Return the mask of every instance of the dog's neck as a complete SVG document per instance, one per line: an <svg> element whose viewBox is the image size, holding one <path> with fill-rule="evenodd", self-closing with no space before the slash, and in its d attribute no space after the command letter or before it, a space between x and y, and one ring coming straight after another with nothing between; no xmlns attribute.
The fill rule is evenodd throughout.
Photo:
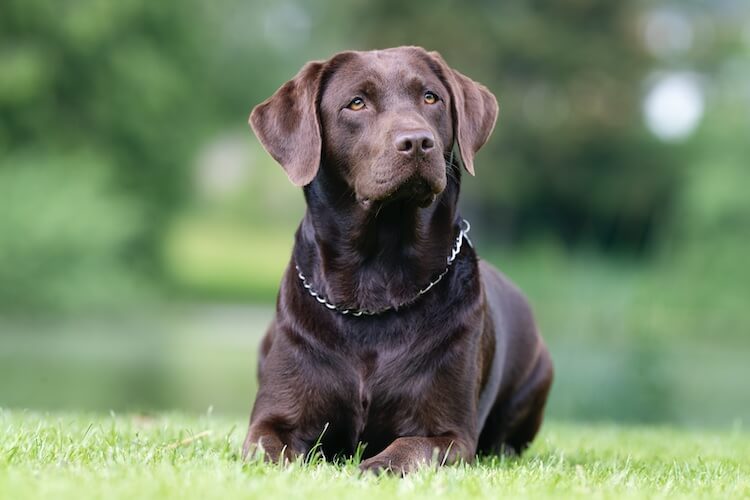
<svg viewBox="0 0 750 500"><path fill-rule="evenodd" d="M294 261L318 292L332 303L344 308L378 310L396 308L414 299L418 292L446 268L446 259L450 252L457 233L456 225L460 172L449 172L447 187L429 207L421 208L411 201L395 201L366 208L356 201L351 189L339 178L323 167L314 181L304 189L308 209L297 232L294 253Z"/></svg>

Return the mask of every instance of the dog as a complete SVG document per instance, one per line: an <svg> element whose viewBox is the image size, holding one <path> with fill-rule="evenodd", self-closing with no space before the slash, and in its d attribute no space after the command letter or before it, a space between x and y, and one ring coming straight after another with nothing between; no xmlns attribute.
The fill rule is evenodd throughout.
<svg viewBox="0 0 750 500"><path fill-rule="evenodd" d="M478 454L521 453L538 433L553 377L552 361L537 329L528 302L516 286L486 262L479 260L467 236L469 225L456 212L462 167L474 176L474 156L492 134L498 114L498 102L487 88L449 67L438 53L411 46L383 50L339 53L325 61L308 62L297 75L251 112L250 125L266 151L282 166L292 183L303 188L307 209L297 231L292 256L281 282L275 316L261 343L258 367L259 386L242 455L261 453L270 461L287 461L319 449L327 459L351 455L364 443L362 471L407 473L427 464L439 465L472 460Z"/></svg>

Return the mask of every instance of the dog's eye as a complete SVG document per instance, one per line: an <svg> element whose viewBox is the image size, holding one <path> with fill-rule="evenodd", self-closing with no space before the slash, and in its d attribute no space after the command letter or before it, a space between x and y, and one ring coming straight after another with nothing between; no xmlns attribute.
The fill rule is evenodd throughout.
<svg viewBox="0 0 750 500"><path fill-rule="evenodd" d="M355 97L347 106L347 108L351 110L358 111L364 108L365 104L363 99L359 97Z"/></svg>
<svg viewBox="0 0 750 500"><path fill-rule="evenodd" d="M424 102L427 104L434 104L439 100L438 96L435 93L428 91L424 93Z"/></svg>

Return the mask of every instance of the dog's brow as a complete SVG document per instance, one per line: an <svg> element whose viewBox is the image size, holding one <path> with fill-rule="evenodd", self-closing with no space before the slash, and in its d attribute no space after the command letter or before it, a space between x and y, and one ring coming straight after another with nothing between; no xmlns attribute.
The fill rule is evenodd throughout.
<svg viewBox="0 0 750 500"><path fill-rule="evenodd" d="M363 75L361 80L355 77L345 80L345 83L338 85L339 90L352 95L363 95L369 97L377 95L383 85L384 84L377 81L377 76L373 77L373 75Z"/></svg>
<svg viewBox="0 0 750 500"><path fill-rule="evenodd" d="M379 87L378 83L371 79L367 79L357 85L357 89L365 94L365 95L370 96L377 95Z"/></svg>
<svg viewBox="0 0 750 500"><path fill-rule="evenodd" d="M418 92L422 90L425 86L425 82L423 78L417 75L413 75L408 78L406 84L407 88L413 91Z"/></svg>

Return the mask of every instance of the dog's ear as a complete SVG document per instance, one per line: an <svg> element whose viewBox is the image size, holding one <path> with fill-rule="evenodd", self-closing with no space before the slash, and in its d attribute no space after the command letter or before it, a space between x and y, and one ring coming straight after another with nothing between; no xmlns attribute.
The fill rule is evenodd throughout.
<svg viewBox="0 0 750 500"><path fill-rule="evenodd" d="M283 167L292 183L298 186L308 185L317 173L321 159L322 137L317 103L324 63L320 61L307 63L294 78L283 85L268 99L254 108L250 116L250 125L263 146L274 159Z"/></svg>
<svg viewBox="0 0 750 500"><path fill-rule="evenodd" d="M499 110L496 98L486 87L474 81L457 71L449 67L440 54L436 52L428 53L436 64L439 75L448 87L451 94L454 132L459 149L463 165L471 175L475 175L473 163L475 154L486 142L494 129Z"/></svg>

